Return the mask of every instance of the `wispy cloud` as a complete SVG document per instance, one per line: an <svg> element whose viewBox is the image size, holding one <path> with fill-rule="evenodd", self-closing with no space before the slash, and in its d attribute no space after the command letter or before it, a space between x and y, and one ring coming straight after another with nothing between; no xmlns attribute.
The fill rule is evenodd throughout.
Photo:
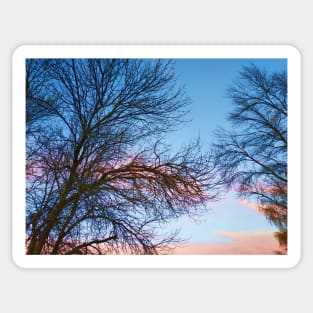
<svg viewBox="0 0 313 313"><path fill-rule="evenodd" d="M225 232L218 235L224 237L225 237L231 240L231 242L225 243L203 243L185 244L178 247L174 250L174 254L185 255L189 254L202 255L208 254L215 255L222 255L245 254L249 255L256 254L262 254L266 255L273 254L284 254L284 251L281 250L274 236L273 232Z"/></svg>
<svg viewBox="0 0 313 313"><path fill-rule="evenodd" d="M257 203L249 201L250 200L245 199L241 199L240 198L239 203L247 208L251 209L252 210L261 214L262 214L262 212L259 208L259 205Z"/></svg>

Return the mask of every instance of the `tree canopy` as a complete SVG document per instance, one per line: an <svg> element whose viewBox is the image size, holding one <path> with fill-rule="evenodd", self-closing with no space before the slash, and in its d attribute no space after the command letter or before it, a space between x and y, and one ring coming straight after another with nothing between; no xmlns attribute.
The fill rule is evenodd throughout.
<svg viewBox="0 0 313 313"><path fill-rule="evenodd" d="M28 254L90 254L123 253L150 254L161 253L176 241L175 234L160 233L161 226L183 215L192 215L207 201L216 197L216 187L214 169L201 152L197 140L192 142L173 155L163 141L164 136L182 123L189 101L182 89L178 86L171 61L148 59L28 59L26 63L26 179L26 248Z"/></svg>
<svg viewBox="0 0 313 313"><path fill-rule="evenodd" d="M238 79L229 90L227 94L232 101L234 107L228 119L233 127L231 131L223 129L218 130L215 146L215 161L219 172L226 185L233 188L238 192L240 197L248 197L259 204L259 208L271 222L279 228L276 236L282 246L287 247L287 72L270 73L253 65L243 68Z"/></svg>

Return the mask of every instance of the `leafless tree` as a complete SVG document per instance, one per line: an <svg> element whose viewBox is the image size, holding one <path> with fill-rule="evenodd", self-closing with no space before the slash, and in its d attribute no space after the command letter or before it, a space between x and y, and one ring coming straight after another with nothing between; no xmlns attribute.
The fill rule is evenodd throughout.
<svg viewBox="0 0 313 313"><path fill-rule="evenodd" d="M235 106L229 118L234 128L230 131L223 129L218 131L215 147L215 160L225 184L236 189L241 197L249 197L257 201L260 209L271 222L279 227L280 231L275 234L282 246L287 247L287 76L286 72L275 73L271 74L253 65L249 67L244 67L239 78L229 90L228 95Z"/></svg>
<svg viewBox="0 0 313 313"><path fill-rule="evenodd" d="M192 216L207 201L216 197L213 169L203 156L196 140L184 147L174 155L170 155L170 149L164 143L164 136L182 123L189 100L177 85L172 62L167 60L129 59L28 59L26 63L26 141L27 149L26 172L26 245L28 254L95 254L118 253L152 254L161 253L176 240L175 234L163 234L161 226L185 214Z"/></svg>

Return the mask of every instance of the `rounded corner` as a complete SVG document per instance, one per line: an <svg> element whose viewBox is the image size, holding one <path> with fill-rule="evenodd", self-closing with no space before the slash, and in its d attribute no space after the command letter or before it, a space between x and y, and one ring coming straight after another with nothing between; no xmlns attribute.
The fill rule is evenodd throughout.
<svg viewBox="0 0 313 313"><path fill-rule="evenodd" d="M299 265L302 261L302 254L300 253L298 254L293 257L292 256L290 262L288 262L288 266L286 268L290 270L292 270L298 267Z"/></svg>
<svg viewBox="0 0 313 313"><path fill-rule="evenodd" d="M302 54L299 48L296 46L292 44L288 44L287 46L286 44L286 48L287 48L289 53L294 56L296 57L300 60L301 60Z"/></svg>
<svg viewBox="0 0 313 313"><path fill-rule="evenodd" d="M17 46L16 46L13 51L12 54L12 58L13 60L17 58L19 58L19 57L24 55L26 50L28 49L28 45L22 44Z"/></svg>
<svg viewBox="0 0 313 313"><path fill-rule="evenodd" d="M20 270L23 270L27 268L23 263L22 261L21 263L21 258L16 256L13 252L11 255L11 261L14 265L14 266Z"/></svg>

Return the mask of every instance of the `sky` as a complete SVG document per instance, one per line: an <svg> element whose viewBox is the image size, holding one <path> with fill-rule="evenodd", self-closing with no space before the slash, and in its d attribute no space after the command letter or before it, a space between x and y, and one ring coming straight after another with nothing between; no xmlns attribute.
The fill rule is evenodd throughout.
<svg viewBox="0 0 313 313"><path fill-rule="evenodd" d="M226 90L238 76L243 66L255 65L269 72L287 70L287 60L283 59L175 59L175 68L179 84L183 85L187 94L191 99L190 111L186 117L189 122L181 128L167 137L167 141L172 145L173 149L178 149L182 144L187 143L193 138L199 136L204 150L209 150L210 145L214 138L214 133L218 127L230 128L227 118L228 113L232 110L232 104L225 94ZM230 192L220 201L207 203L208 212L201 216L200 220L196 222L184 217L172 223L168 229L180 228L180 237L186 238L188 243L197 244L207 244L226 243L242 240L242 234L253 234L252 239L257 234L259 242L263 240L268 243L268 233L278 230L256 209L255 204L237 199L235 192ZM240 233L239 238L235 234Z"/></svg>

